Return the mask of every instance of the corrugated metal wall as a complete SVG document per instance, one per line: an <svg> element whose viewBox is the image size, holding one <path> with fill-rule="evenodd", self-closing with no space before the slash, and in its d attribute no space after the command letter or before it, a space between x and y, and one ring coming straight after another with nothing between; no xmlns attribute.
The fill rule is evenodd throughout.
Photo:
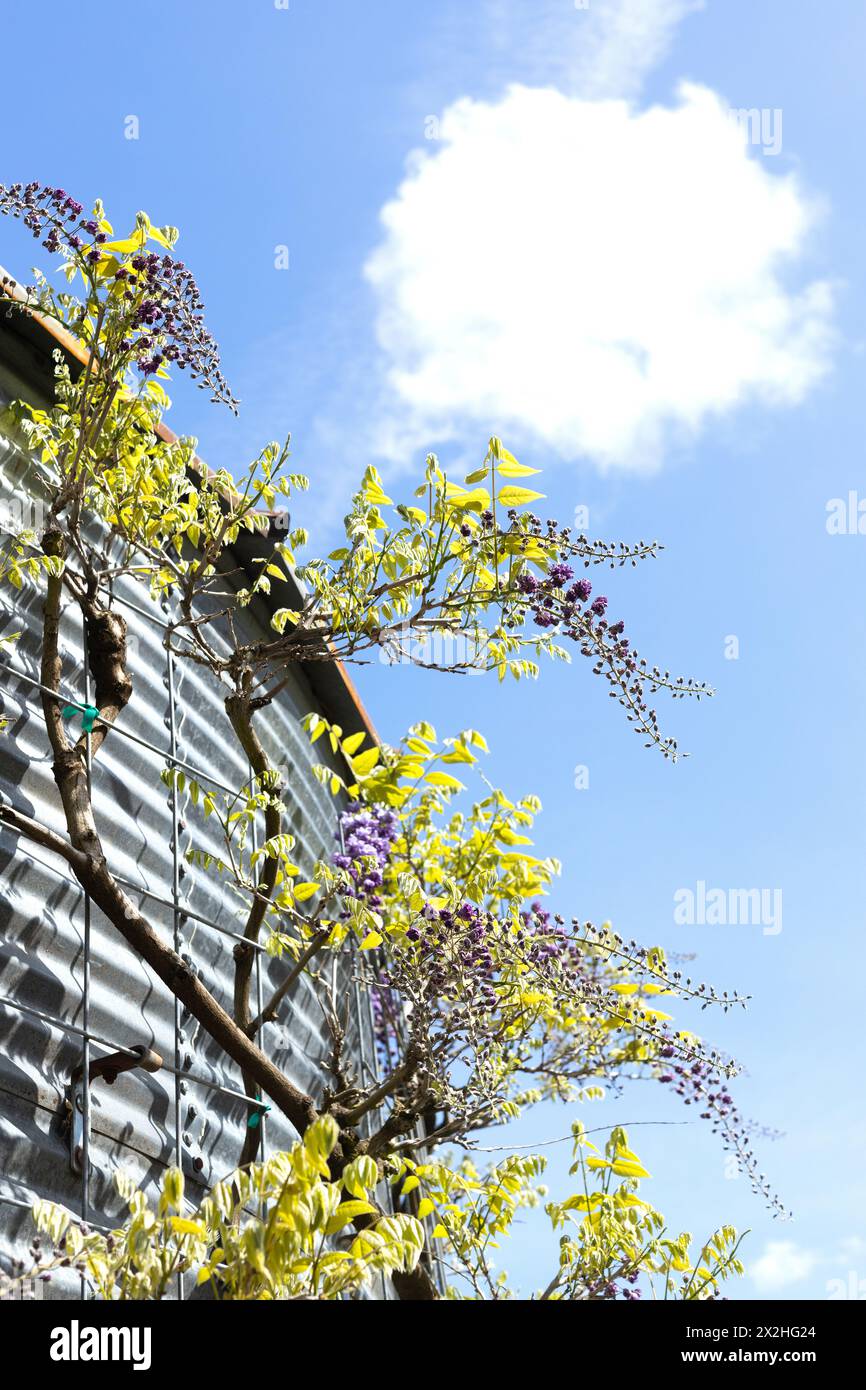
<svg viewBox="0 0 866 1390"><path fill-rule="evenodd" d="M221 1055L162 985L90 905L59 859L0 830L0 1266L24 1251L33 1233L27 1210L36 1195L59 1201L96 1223L111 1224L121 1210L110 1175L122 1165L144 1183L156 1183L169 1163L183 1164L190 1194L230 1172L240 1156L247 1113L238 1069ZM176 804L159 777L171 755L234 790L249 780L249 769L229 727L219 691L207 672L164 651L164 624L171 615L130 580L116 591L129 624L134 696L92 769L96 818L113 867L157 928L197 965L210 988L230 1009L234 937L243 918L242 906L224 885L183 861L189 845L219 850L183 794ZM0 633L23 632L13 652L0 652L0 712L10 723L0 738L2 797L40 821L63 830L37 688L42 591L33 585L20 592L13 612L8 588L0 596ZM285 773L288 818L298 841L296 856L307 878L316 859L333 852L337 805L311 774L311 763L329 759L324 739L311 748L299 718L319 705L300 670L275 704L257 715L259 735ZM167 1066L155 1075L137 1070L90 1087L89 1165L75 1175L62 1122L69 1076L84 1058L139 1043L157 1049ZM323 1086L325 1042L321 1011L310 986L302 981L263 1036L263 1046L297 1083L315 1095ZM70 604L62 628L65 694L84 703L88 697L79 612ZM0 441L2 496L6 507L32 507L33 476L22 456ZM362 998L356 1009L348 1048L360 1069L375 1067L368 1008ZM289 967L260 952L253 983L265 1000ZM290 1126L272 1112L263 1123L267 1150L292 1142ZM0 363L0 405L25 391ZM267 615L246 610L250 630L263 630Z"/></svg>

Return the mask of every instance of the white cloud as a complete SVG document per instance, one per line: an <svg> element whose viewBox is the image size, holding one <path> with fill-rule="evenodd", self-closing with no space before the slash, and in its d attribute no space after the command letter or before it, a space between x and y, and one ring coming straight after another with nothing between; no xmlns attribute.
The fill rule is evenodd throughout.
<svg viewBox="0 0 866 1390"><path fill-rule="evenodd" d="M588 456L603 468L652 469L672 442L693 437L711 417L751 401L787 406L800 401L828 366L832 292L825 280L790 285L818 210L793 173L777 174L750 149L722 99L703 86L683 84L674 105L637 110L625 100L586 98L554 89L513 85L496 100L460 99L443 114L438 141L412 156L405 181L381 213L385 236L365 267L377 300L377 329L385 381L376 448L395 459L435 441L485 438L492 431L567 459ZM645 6L615 5L605 12L610 33L594 46L602 89L632 88L649 61L656 61L685 5L653 1ZM652 22L642 30L641 7Z"/></svg>
<svg viewBox="0 0 866 1390"><path fill-rule="evenodd" d="M561 90L587 97L636 95L647 73L659 64L666 55L680 23L689 14L703 8L703 0L591 0L585 10L569 0L488 0L477 12L487 34L487 60L496 71L505 70L509 79L535 83L554 82ZM459 0L465 16L465 0Z"/></svg>
<svg viewBox="0 0 866 1390"><path fill-rule="evenodd" d="M761 1256L747 1267L759 1293L772 1293L789 1287L806 1279L821 1262L821 1256L790 1241L770 1241Z"/></svg>

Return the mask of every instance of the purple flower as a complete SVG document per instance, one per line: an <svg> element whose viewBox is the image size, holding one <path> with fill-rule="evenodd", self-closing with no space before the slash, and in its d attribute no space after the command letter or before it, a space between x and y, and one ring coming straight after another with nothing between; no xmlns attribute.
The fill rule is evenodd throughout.
<svg viewBox="0 0 866 1390"><path fill-rule="evenodd" d="M135 294L129 290L109 304L113 315L121 319L121 334L146 325L156 330L153 341L147 343L143 332L134 349L145 375L153 373L168 356L167 349L172 348L171 360L177 360L200 385L210 388L213 400L224 402L237 414L237 404L221 371L217 345L203 322L201 294L190 272L169 255L141 251L121 267L129 276L128 282L140 289L146 284L150 298L144 317L136 319ZM34 182L27 184L0 185L0 213L22 218L25 225L53 254L62 250L64 245L79 255L83 236L93 237L94 245L85 253L88 266L99 266L104 254L97 249L107 243L109 235L93 216L78 221L75 232L61 223L75 223L82 213L82 204L62 190ZM159 358L148 355L160 348Z"/></svg>
<svg viewBox="0 0 866 1390"><path fill-rule="evenodd" d="M549 578L557 587L561 587L567 583L573 576L574 571L569 565L563 562L558 562L550 566L548 573Z"/></svg>
<svg viewBox="0 0 866 1390"><path fill-rule="evenodd" d="M398 817L392 809L380 806L366 807L354 802L340 818L343 841L342 851L334 854L332 861L336 866L349 873L353 881L353 896L364 899L372 904L372 896L383 881L384 871L399 829Z"/></svg>

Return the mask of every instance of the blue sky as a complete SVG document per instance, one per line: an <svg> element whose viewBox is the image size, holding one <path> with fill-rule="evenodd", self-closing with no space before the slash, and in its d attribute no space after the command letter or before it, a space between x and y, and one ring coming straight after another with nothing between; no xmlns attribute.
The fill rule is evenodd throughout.
<svg viewBox="0 0 866 1390"><path fill-rule="evenodd" d="M499 432L523 461L543 469L544 513L566 519L588 506L590 535L663 541L664 555L636 572L594 577L645 656L718 688L710 704L659 706L690 758L673 768L642 747L580 661L519 687L376 666L357 673L363 695L386 738L423 716L445 733L471 724L489 735L491 779L544 801L537 842L565 863L556 906L672 950L698 952L699 977L753 995L748 1013L702 1018L705 1034L748 1066L736 1089L743 1111L786 1135L761 1149L764 1167L796 1220L774 1224L701 1124L635 1129L633 1143L656 1176L650 1192L673 1226L700 1234L723 1219L750 1230L741 1296L825 1297L832 1279L854 1288L866 1275L860 1005L864 900L864 535L827 532L828 502L866 489L863 467L864 176L862 63L866 10L853 0L821 8L802 0L648 0L532 1L292 0L285 10L266 0L154 0L140 16L107 23L103 5L78 3L17 9L4 18L4 100L0 178L55 181L85 201L100 194L118 227L139 208L182 228L181 253L198 276L229 379L244 403L238 422L179 388L171 424L195 435L211 464L240 468L266 440L292 430L296 465L314 480L304 516L328 547L350 486L372 459L394 489L409 489L429 447L454 469L481 456L489 433ZM673 893L697 884L782 890L783 927L676 925ZM587 1112L586 1124L690 1119L660 1087L640 1086ZM532 1221L520 1230L506 1262L526 1289L549 1278L549 1262ZM32 246L14 225L0 225L0 263L26 277ZM566 1135L570 1116L551 1108L522 1123L521 1143ZM747 142L729 112L765 111L765 139ZM564 1192L567 1146L549 1148L551 1185ZM589 789L574 789L576 765L589 768ZM289 270L274 268L279 246L288 248Z"/></svg>

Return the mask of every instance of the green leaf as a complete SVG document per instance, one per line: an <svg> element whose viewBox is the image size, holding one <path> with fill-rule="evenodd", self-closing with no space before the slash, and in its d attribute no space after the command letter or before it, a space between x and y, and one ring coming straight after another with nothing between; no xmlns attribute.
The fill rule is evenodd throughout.
<svg viewBox="0 0 866 1390"><path fill-rule="evenodd" d="M352 1200L340 1204L334 1215L328 1222L326 1228L326 1234L336 1234L359 1216L376 1214L376 1207L364 1200Z"/></svg>
<svg viewBox="0 0 866 1390"><path fill-rule="evenodd" d="M449 774L439 771L434 771L427 774L424 781L432 786L455 791L459 791L464 789L464 784L460 782L457 778Z"/></svg>
<svg viewBox="0 0 866 1390"><path fill-rule="evenodd" d="M170 1218L170 1224L172 1229L176 1234L197 1236L201 1239L205 1238L207 1234L207 1230L203 1222L199 1221L195 1221L185 1218L175 1216Z"/></svg>
<svg viewBox="0 0 866 1390"><path fill-rule="evenodd" d="M356 775L363 777L370 773L376 766L379 761L380 755L379 749L374 747L352 759L352 768Z"/></svg>
<svg viewBox="0 0 866 1390"><path fill-rule="evenodd" d="M365 1200L367 1191L375 1187L378 1180L378 1169L376 1161L368 1155L361 1155L346 1166L342 1175L343 1184L347 1191L360 1200Z"/></svg>
<svg viewBox="0 0 866 1390"><path fill-rule="evenodd" d="M503 506L508 508L521 506L542 498L544 495L530 490L512 485L507 485L501 489L498 495L498 500Z"/></svg>
<svg viewBox="0 0 866 1390"><path fill-rule="evenodd" d="M447 506L452 509L459 510L469 510L479 512L489 509L491 501L490 494L486 489L476 488L471 491L454 491L447 499Z"/></svg>
<svg viewBox="0 0 866 1390"><path fill-rule="evenodd" d="M612 1165L612 1171L619 1176L638 1178L648 1178L652 1175L642 1166L640 1162L620 1157L615 1160Z"/></svg>
<svg viewBox="0 0 866 1390"><path fill-rule="evenodd" d="M306 1131L303 1139L304 1147L310 1156L322 1161L327 1160L330 1156L337 1142L339 1135L339 1127L336 1120L331 1115L324 1115L317 1118Z"/></svg>
<svg viewBox="0 0 866 1390"><path fill-rule="evenodd" d="M383 491L379 474L376 469L371 466L365 471L362 487L362 495L364 500L377 506L382 505L392 505L391 500Z"/></svg>
<svg viewBox="0 0 866 1390"><path fill-rule="evenodd" d="M286 626L290 624L294 626L298 621L300 616L297 611L286 608L281 608L274 613L271 619L271 625L275 630L281 634L285 631ZM279 578L285 577L278 571Z"/></svg>
<svg viewBox="0 0 866 1390"><path fill-rule="evenodd" d="M510 462L504 462L500 464L497 471L500 477L523 477L538 474L541 470L519 464L515 459Z"/></svg>

